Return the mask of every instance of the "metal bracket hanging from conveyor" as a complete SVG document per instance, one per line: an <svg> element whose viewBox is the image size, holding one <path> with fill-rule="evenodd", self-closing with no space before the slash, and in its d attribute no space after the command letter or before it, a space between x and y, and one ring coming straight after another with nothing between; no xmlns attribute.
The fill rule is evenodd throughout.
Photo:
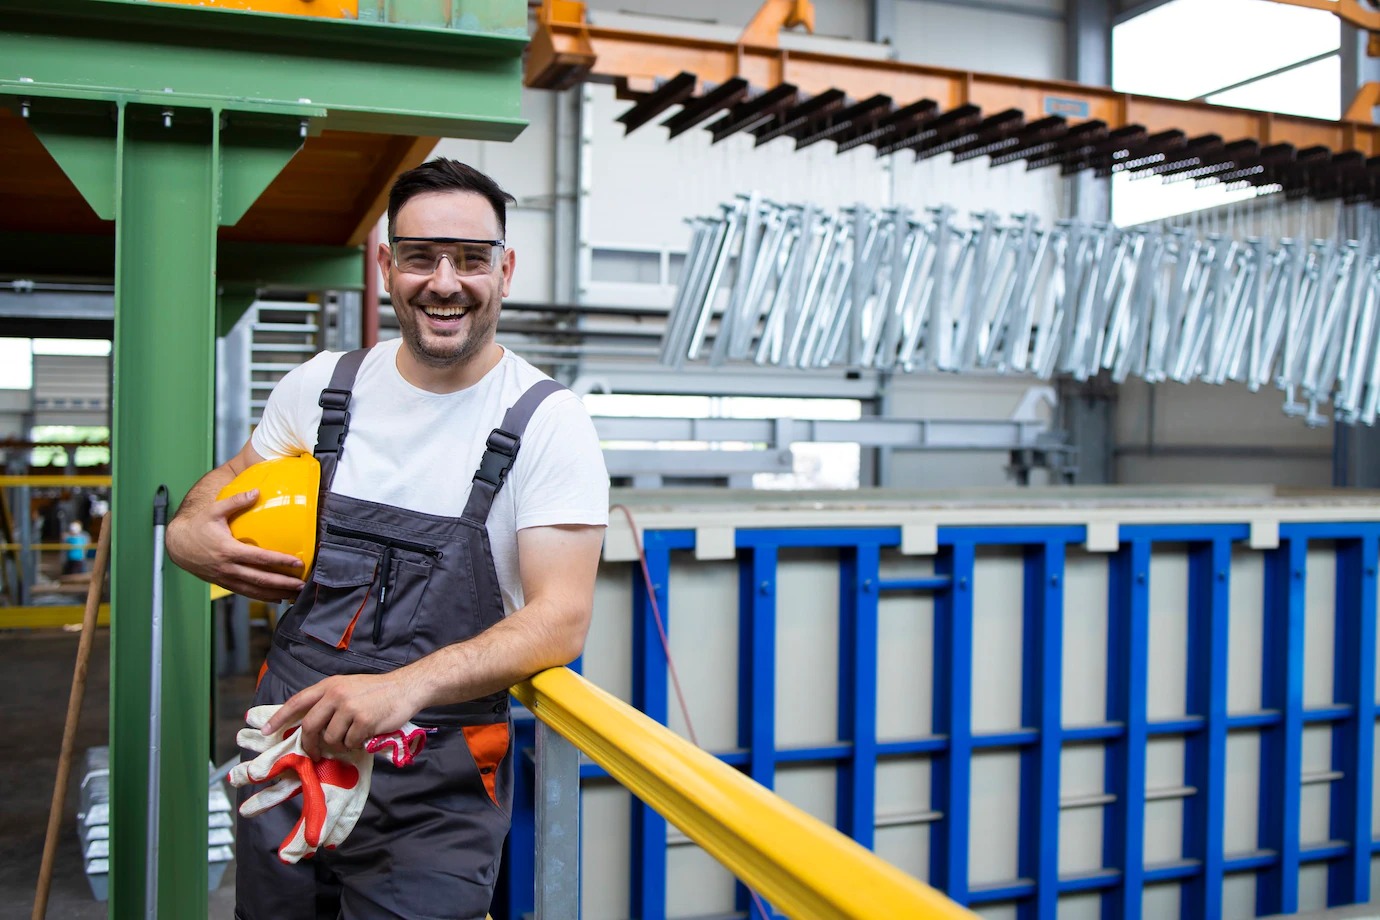
<svg viewBox="0 0 1380 920"><path fill-rule="evenodd" d="M1285 392L1284 412L1315 426L1327 422L1319 407L1330 402L1336 421L1374 425L1380 405L1380 220L1370 207L1358 213L1358 239L1343 241L1250 238L1243 241L1187 228L1123 228L1063 219L1047 229L1032 215L974 214L972 224L960 224L952 207L937 207L917 216L904 207L875 210L860 204L831 213L809 204L780 204L754 193L722 206L720 215L693 219L691 242L662 343L661 363L677 367L700 360L714 366L737 362L802 369L863 368L902 372L1028 373L1045 380L1059 373L1085 380L1105 371L1115 380L1242 382L1253 390L1274 385Z"/></svg>

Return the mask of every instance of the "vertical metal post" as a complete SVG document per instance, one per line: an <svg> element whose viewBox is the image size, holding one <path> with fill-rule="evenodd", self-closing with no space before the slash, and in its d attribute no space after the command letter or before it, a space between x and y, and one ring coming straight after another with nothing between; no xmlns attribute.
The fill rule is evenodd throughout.
<svg viewBox="0 0 1380 920"><path fill-rule="evenodd" d="M32 525L32 500L30 488L26 486L19 486L15 491L15 501L12 507L17 527L17 540L20 545L19 560L21 567L17 603L21 606L27 606L30 602L31 588L35 583L39 567L38 563L39 557L37 550L32 549L32 545L42 541L41 530L36 534Z"/></svg>
<svg viewBox="0 0 1380 920"><path fill-rule="evenodd" d="M872 848L875 834L875 782L877 747L876 735L879 547L876 543L863 543L844 549L840 568L839 678L838 739L851 747L851 754L839 766L836 790L837 829L867 848Z"/></svg>
<svg viewBox="0 0 1380 920"><path fill-rule="evenodd" d="M1117 798L1107 809L1103 833L1104 866L1120 869L1121 884L1103 895L1103 917L1109 920L1140 920L1144 885L1144 840L1146 787L1148 646L1149 642L1149 582L1150 542L1143 538L1134 538L1111 559L1108 614L1108 720L1124 724L1123 735L1106 746L1106 790Z"/></svg>
<svg viewBox="0 0 1380 920"><path fill-rule="evenodd" d="M117 391L112 438L114 534L112 671L112 859L111 916L134 916L142 912L147 794L147 751L158 742L163 751L157 904L168 917L205 915L207 900L206 823L190 817L206 810L205 771L209 733L209 626L207 586L190 575L168 566L161 585L166 616L164 685L168 687L161 718L162 739L149 739L151 655L149 624L153 585L147 575L153 566L147 501L157 485L166 481L172 494L181 495L211 465L215 242L219 128L211 112L180 114L168 128L154 109L120 106L117 138L115 367Z"/></svg>
<svg viewBox="0 0 1380 920"><path fill-rule="evenodd" d="M777 546L757 544L739 560L739 660L738 743L748 754L747 775L766 788L774 789L775 767L776 636L776 586ZM736 909L748 914L751 900L747 887L738 882L735 897Z"/></svg>
<svg viewBox="0 0 1380 920"><path fill-rule="evenodd" d="M934 732L948 737L947 751L935 759L932 769L932 807L943 814L932 830L929 881L960 905L969 903L968 871L971 777L973 746L971 710L972 706L973 606L972 583L976 550L972 542L956 542L936 559L935 575L950 577L950 589L935 599Z"/></svg>
<svg viewBox="0 0 1380 920"><path fill-rule="evenodd" d="M1038 728L1036 744L1021 751L1018 861L1020 875L1035 881L1034 897L1018 906L1018 916L1030 920L1054 920L1058 911L1058 876L1060 805L1060 764L1062 748L1063 612L1065 543L1052 540L1027 548L1024 563L1024 601L1022 681L1022 725Z"/></svg>
<svg viewBox="0 0 1380 920"><path fill-rule="evenodd" d="M576 747L543 722L536 720L536 805L535 899L537 920L577 920L580 915L580 802L579 753Z"/></svg>
<svg viewBox="0 0 1380 920"><path fill-rule="evenodd" d="M630 914L640 918L659 918L665 915L667 872L667 829L665 820L644 803L635 800L631 807L631 850L634 860L631 873ZM663 726L668 718L668 664L656 630L650 598L640 572L633 566L633 658L632 705ZM648 571L666 629L670 629L668 608L669 552L660 533L645 533L643 547Z"/></svg>
<svg viewBox="0 0 1380 920"><path fill-rule="evenodd" d="M1210 542L1192 545L1189 556L1189 573L1187 669L1187 705L1189 713L1203 717L1203 730L1185 738L1185 783L1198 791L1194 797L1185 801L1182 844L1184 858L1196 859L1203 869L1182 886L1181 911L1185 917L1221 917L1224 874L1223 842L1225 821L1228 664L1231 546L1228 539L1216 538Z"/></svg>
<svg viewBox="0 0 1380 920"><path fill-rule="evenodd" d="M1257 914L1290 913L1297 911L1300 858L1299 848L1303 717L1305 600L1307 539L1287 538L1281 533L1280 547L1266 554L1261 708L1279 710L1280 721L1262 732L1260 747L1259 810L1259 847L1278 853L1277 861L1257 875Z"/></svg>
<svg viewBox="0 0 1380 920"><path fill-rule="evenodd" d="M1374 530L1370 530L1358 540L1338 542L1334 688L1333 703L1350 707L1351 715L1333 728L1332 767L1344 776L1331 787L1329 838L1346 842L1350 851L1328 865L1328 906L1369 902L1371 898L1372 824L1376 705L1376 621L1377 555L1380 543Z"/></svg>

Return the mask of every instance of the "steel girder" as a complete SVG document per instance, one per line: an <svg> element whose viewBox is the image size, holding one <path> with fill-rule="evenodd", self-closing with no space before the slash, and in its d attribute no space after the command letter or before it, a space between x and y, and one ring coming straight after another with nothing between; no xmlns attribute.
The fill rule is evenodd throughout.
<svg viewBox="0 0 1380 920"><path fill-rule="evenodd" d="M294 155L324 130L401 135L399 162L417 158L417 135L509 140L520 131L520 54L525 44L525 7L515 0L479 0L455 18L470 31L112 0L0 0L0 104L14 112L0 124L0 152L21 149L2 135L33 134L100 220L115 222L115 363L112 618L112 816L111 917L143 913L148 792L152 578L155 567L151 505L159 484L181 496L212 463L218 228L236 225L280 174L292 177ZM163 576L164 634L161 754L158 905L164 916L205 916L207 901L206 822L206 767L210 734L210 624L207 585L168 565ZM284 178L289 211L309 215L318 196L342 193L376 218L391 172L341 190L328 180L292 197L292 182ZM305 231L297 240L261 223L266 240L321 243ZM407 18L396 6L370 15ZM34 162L15 154L11 169Z"/></svg>

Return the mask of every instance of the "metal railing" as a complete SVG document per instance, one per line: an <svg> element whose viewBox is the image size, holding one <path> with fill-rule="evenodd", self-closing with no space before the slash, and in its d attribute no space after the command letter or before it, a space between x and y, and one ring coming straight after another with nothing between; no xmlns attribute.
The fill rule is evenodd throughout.
<svg viewBox="0 0 1380 920"><path fill-rule="evenodd" d="M536 917L540 920L575 920L579 915L579 781L577 748L782 912L794 918L966 918L973 914L698 747L564 667L545 671L512 690L537 718Z"/></svg>

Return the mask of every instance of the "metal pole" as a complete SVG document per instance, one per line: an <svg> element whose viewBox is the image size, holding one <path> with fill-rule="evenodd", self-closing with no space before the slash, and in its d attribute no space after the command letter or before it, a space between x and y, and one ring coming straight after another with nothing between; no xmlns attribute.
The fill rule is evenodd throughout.
<svg viewBox="0 0 1380 920"><path fill-rule="evenodd" d="M580 807L579 752L573 745L538 718L536 722L536 819L535 892L536 920L578 920L580 913Z"/></svg>
<svg viewBox="0 0 1380 920"><path fill-rule="evenodd" d="M151 630L148 801L145 906L145 916L153 920L158 916L158 842L160 809L162 642L162 631L164 535L167 521L168 493L166 486L160 484L155 493L153 509L153 554Z"/></svg>

